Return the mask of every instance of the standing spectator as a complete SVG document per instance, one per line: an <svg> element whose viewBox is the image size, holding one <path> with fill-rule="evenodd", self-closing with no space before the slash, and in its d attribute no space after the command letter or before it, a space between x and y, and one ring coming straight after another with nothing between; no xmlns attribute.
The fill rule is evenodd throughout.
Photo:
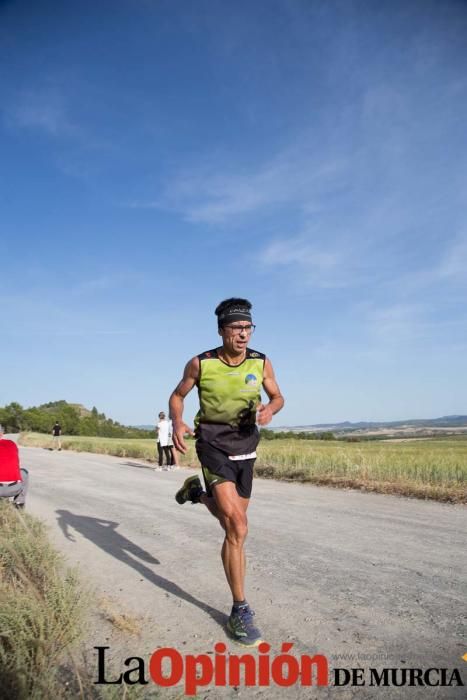
<svg viewBox="0 0 467 700"><path fill-rule="evenodd" d="M3 428L0 424L0 497L13 498L14 505L18 508L24 508L29 479L28 470L20 467L18 449L16 443L11 440L4 439L4 433Z"/></svg>
<svg viewBox="0 0 467 700"><path fill-rule="evenodd" d="M159 417L159 421L156 426L158 461L159 467L163 467L163 459L165 454L166 466L169 467L172 461L171 450L169 444L171 441L171 437L169 438L169 434L171 435L171 427L169 421L167 420L164 412L160 412L158 416Z"/></svg>
<svg viewBox="0 0 467 700"><path fill-rule="evenodd" d="M57 420L54 425L52 430L53 440L53 449L57 448L60 452L61 448L61 426L60 424Z"/></svg>

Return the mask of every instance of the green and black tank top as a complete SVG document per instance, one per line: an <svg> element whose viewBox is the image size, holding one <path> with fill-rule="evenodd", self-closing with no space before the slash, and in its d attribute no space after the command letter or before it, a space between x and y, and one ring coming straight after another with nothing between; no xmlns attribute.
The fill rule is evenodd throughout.
<svg viewBox="0 0 467 700"><path fill-rule="evenodd" d="M200 408L195 418L196 435L198 439L206 442L232 456L254 452L259 441L259 432L256 425L256 409L261 400L261 388L263 383L265 355L247 347L245 359L240 365L231 366L219 358L217 349L209 350L198 355L200 366L198 385Z"/></svg>

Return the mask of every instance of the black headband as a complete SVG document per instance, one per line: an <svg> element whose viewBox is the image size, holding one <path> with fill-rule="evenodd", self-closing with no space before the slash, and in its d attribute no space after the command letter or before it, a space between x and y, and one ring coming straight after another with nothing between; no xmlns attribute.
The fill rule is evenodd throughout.
<svg viewBox="0 0 467 700"><path fill-rule="evenodd" d="M247 306L242 306L237 305L226 308L218 317L218 322L219 326L223 326L232 321L242 320L246 320L251 322L252 318L250 310Z"/></svg>

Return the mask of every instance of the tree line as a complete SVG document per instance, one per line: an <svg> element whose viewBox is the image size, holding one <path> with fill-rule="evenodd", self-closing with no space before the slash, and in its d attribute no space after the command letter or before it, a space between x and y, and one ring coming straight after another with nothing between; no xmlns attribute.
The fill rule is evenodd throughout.
<svg viewBox="0 0 467 700"><path fill-rule="evenodd" d="M64 400L60 400L24 409L18 402L13 402L0 409L0 423L6 432L14 433L22 431L28 431L44 433L50 433L55 422L60 423L63 434L70 435L129 438L155 438L155 431L147 430L125 426L107 417L95 407L90 411L68 403Z"/></svg>
<svg viewBox="0 0 467 700"><path fill-rule="evenodd" d="M335 434L330 431L317 432L297 431L278 431L262 428L260 429L261 437L267 440L287 439L310 440L336 440Z"/></svg>
<svg viewBox="0 0 467 700"><path fill-rule="evenodd" d="M125 426L107 417L95 407L90 411L78 406L71 404L64 400L60 400L24 409L17 401L0 408L0 423L8 434L24 431L44 433L50 433L55 422L59 421L64 435L92 436L122 438L155 438L155 430L149 430L133 427ZM262 438L268 440L292 439L305 440L336 440L335 436L331 431L315 432L276 431L264 428L260 429Z"/></svg>

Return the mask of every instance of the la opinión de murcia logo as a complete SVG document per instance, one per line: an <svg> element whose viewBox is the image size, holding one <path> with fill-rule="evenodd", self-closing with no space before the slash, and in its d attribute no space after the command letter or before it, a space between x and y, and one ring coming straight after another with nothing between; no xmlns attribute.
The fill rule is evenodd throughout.
<svg viewBox="0 0 467 700"><path fill-rule="evenodd" d="M160 687L167 688L183 683L185 695L195 696L199 689L211 685L218 687L267 687L273 685L284 687L299 685L305 687L331 685L335 687L350 686L388 687L415 686L439 687L464 686L459 669L435 668L420 669L416 668L334 668L330 671L327 657L321 654L295 656L291 653L294 643L282 643L280 655L270 656L271 646L263 641L257 648L258 655L247 653L239 655L228 652L226 644L218 641L214 646L213 654L183 655L172 647L157 648L149 658L147 668L143 657L131 656L124 660L125 669L116 677L110 677L106 665L106 652L109 646L96 646L98 667L96 684L115 685L146 685L151 681Z"/></svg>
<svg viewBox="0 0 467 700"><path fill-rule="evenodd" d="M429 687L439 687L464 686L459 669L433 668L424 669L416 668L384 668L380 669L372 668L367 669L361 668L333 668L334 685L338 687L349 685L353 687L363 686L376 687L401 687L405 686L412 687L418 686Z"/></svg>
<svg viewBox="0 0 467 700"><path fill-rule="evenodd" d="M185 695L196 695L198 688L213 685L217 687L226 687L251 686L266 687L273 685L287 687L298 684L304 686L328 686L329 680L328 659L320 653L312 656L304 654L297 658L290 653L294 643L282 643L280 655L271 658L270 654L271 646L263 641L257 648L258 656L246 653L239 655L227 653L226 643L219 642L214 645L214 654L183 655L175 649L170 647L159 648L150 656L147 670L143 657L128 657L123 664L129 668L116 678L109 680L106 674L105 663L105 652L109 646L96 646L98 657L98 677L95 684L148 684L150 679L157 685L164 688L171 687L183 682Z"/></svg>

